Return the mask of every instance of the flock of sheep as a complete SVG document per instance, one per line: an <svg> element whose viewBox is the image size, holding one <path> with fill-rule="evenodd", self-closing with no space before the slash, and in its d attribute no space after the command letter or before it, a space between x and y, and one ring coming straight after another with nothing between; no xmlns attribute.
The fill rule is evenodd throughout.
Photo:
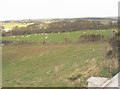
<svg viewBox="0 0 120 89"><path fill-rule="evenodd" d="M48 33L42 33L38 34L34 34L30 35L31 34L25 35L20 36L25 39L23 40L20 38L16 36L11 36L8 38L15 38L14 41L5 41L5 40L1 43L6 44L12 44L10 43L15 44L28 44L37 43L37 40L36 42L31 42L26 40L28 39L25 38L29 38L29 37L34 35L37 36L42 35L42 37L40 37L41 42L38 42L39 43L46 44L46 42L47 44L46 39L50 38L48 37ZM97 34L92 34L86 35L86 34L85 30L83 33L84 34L79 36L79 41L85 41L83 42L94 41L99 41L103 39L104 39L104 35L100 34L95 35ZM70 39L68 38L70 37L65 37L64 40L65 43L68 43ZM59 32L56 34L61 34L61 32ZM69 33L68 31L66 35L69 35Z"/></svg>

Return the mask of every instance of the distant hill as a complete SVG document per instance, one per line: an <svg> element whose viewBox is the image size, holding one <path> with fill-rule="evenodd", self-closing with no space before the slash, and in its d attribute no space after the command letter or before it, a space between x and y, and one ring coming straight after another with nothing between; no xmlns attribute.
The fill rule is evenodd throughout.
<svg viewBox="0 0 120 89"><path fill-rule="evenodd" d="M58 19L60 18L50 19L35 19L19 20L3 21L1 22L4 24L11 24L13 23L12 31L10 31L6 33L4 33L4 35L5 37L5 34L14 35L19 35L32 34L36 33L34 34L44 33L48 33L55 32L53 33L60 32L76 31L81 30L86 30L103 29L116 29L118 28L118 24L117 24L118 22L117 17L113 17L101 18L97 18L93 17L91 18L87 17L89 18L64 18ZM15 24L16 23L20 23L20 25L18 26L13 24ZM25 23L25 27L24 25Z"/></svg>

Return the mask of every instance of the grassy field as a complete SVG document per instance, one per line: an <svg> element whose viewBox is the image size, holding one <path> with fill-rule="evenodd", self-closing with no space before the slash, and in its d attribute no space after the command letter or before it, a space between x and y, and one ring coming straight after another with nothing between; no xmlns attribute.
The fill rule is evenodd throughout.
<svg viewBox="0 0 120 89"><path fill-rule="evenodd" d="M113 76L117 73L118 65L117 60L109 60L105 59L106 52L111 48L108 42L107 41L87 42L82 42L78 43L80 35L95 34L102 34L106 37L104 38L107 39L111 37L112 31L111 29L107 30L83 30L79 31L62 33L36 34L29 35L15 36L9 36L1 38L4 40L19 41L27 40L26 41L36 42L40 42L44 40L50 43L55 43L53 44L47 44L45 45L39 44L11 45L3 45L2 55L3 71L3 86L6 87L14 87L12 86L21 87L58 87L63 86L61 87L74 86L87 86L87 79L92 76L96 76L103 77L111 78ZM64 40L67 36L71 42L72 43L64 43L63 44ZM55 44L57 43L62 43L60 44Z"/></svg>
<svg viewBox="0 0 120 89"><path fill-rule="evenodd" d="M4 27L8 29L12 29L16 26L21 27L25 27L29 24L23 23L24 24L20 23L7 23L3 24Z"/></svg>
<svg viewBox="0 0 120 89"><path fill-rule="evenodd" d="M68 86L87 86L87 79L92 76L106 77L110 78L115 74L118 67L117 65L117 61L115 60L105 60L105 55L106 51L111 48L107 42L88 42L90 43L85 42L87 43L71 44L65 44L45 45L15 45L3 46L3 87L28 87L26 86L33 87L43 87L41 86L47 87L51 86L56 87L63 86L61 87ZM74 78L77 77L77 79L75 80L70 80L70 78Z"/></svg>
<svg viewBox="0 0 120 89"><path fill-rule="evenodd" d="M63 43L64 42L66 37L70 40L68 41L75 42L79 41L79 37L82 35L93 34L102 34L106 37L103 38L106 39L110 38L111 34L112 34L112 30L110 29L106 30L84 30L72 32L60 33L56 33L42 34L44 33L38 34L25 35L13 36L9 36L1 38L4 40L19 41L25 41L23 40L34 42L42 42L44 40L49 43L51 42L54 43L52 42Z"/></svg>

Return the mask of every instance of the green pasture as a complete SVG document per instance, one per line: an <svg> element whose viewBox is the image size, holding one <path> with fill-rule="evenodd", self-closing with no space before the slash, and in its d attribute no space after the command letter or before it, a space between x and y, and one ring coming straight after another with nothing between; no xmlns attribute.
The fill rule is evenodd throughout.
<svg viewBox="0 0 120 89"><path fill-rule="evenodd" d="M4 23L3 26L8 29L12 29L17 26L20 27L25 27L29 24L23 23Z"/></svg>
<svg viewBox="0 0 120 89"><path fill-rule="evenodd" d="M12 45L3 45L2 48L2 78L3 87L86 87L87 85L87 79L91 77L92 76L96 76L110 78L114 76L117 72L118 66L117 60L107 60L105 56L106 56L107 51L111 49L111 47L107 41L86 42L82 42L78 43L80 35L95 34L100 34L104 35L105 39L109 39L112 35L112 31L113 30L110 29L106 30L84 30L72 32L60 33L50 33L46 34L46 33L26 35L12 36L7 36L2 38L3 40L20 41L24 41L24 40L32 42L42 42L44 39L46 42L55 43L62 43L64 42L66 37L70 40L68 41L74 42L74 44L69 43L59 44L48 44L44 45L40 44L36 44L28 45L30 44L22 45L24 44ZM76 78L75 80L71 80L71 78Z"/></svg>
<svg viewBox="0 0 120 89"><path fill-rule="evenodd" d="M37 34L26 35L12 36L8 36L1 38L4 40L19 41L23 41L27 40L25 41L38 42L42 42L44 40L47 42L55 42L59 43L64 42L66 37L68 38L68 40L72 42L76 42L80 40L80 38L78 38L82 35L93 34L100 34L104 35L104 39L107 39L111 37L112 31L111 29L106 29L108 30L84 30L71 32L59 33L60 32L56 33L50 33L46 34L48 33L43 34L45 33Z"/></svg>
<svg viewBox="0 0 120 89"><path fill-rule="evenodd" d="M2 79L3 87L68 87L87 86L87 79L92 76L96 76L103 77L111 78L115 74L118 67L117 65L117 61L115 60L106 60L105 57L106 52L110 49L110 45L106 42L86 42L86 43L66 44L60 44L40 45L13 45L3 46L2 53L2 74ZM79 75L78 79L74 80L69 80L69 77L77 76ZM57 34L48 34L52 36L50 37L56 40L58 39L54 37ZM74 32L70 34L76 37L78 37L74 34L79 34ZM58 38L60 40L59 36Z"/></svg>

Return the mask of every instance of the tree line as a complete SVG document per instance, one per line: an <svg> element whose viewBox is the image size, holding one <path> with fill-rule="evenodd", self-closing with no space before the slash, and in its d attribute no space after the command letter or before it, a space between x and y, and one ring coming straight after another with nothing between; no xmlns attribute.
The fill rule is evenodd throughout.
<svg viewBox="0 0 120 89"><path fill-rule="evenodd" d="M8 32L4 32L3 30L2 35L3 36L18 35L22 35L33 34L46 33L50 33L63 32L83 30L90 30L97 29L95 30L102 29L110 29L117 28L118 24L116 23L112 23L112 21L108 21L107 24L104 24L100 22L102 21L98 21L94 20L96 21L84 20L68 21L66 21L68 20L62 21L54 22L50 23L44 26L40 26L43 25L45 25L39 22L37 22L33 24L29 25L26 27L19 27L17 26L13 28L14 29Z"/></svg>

